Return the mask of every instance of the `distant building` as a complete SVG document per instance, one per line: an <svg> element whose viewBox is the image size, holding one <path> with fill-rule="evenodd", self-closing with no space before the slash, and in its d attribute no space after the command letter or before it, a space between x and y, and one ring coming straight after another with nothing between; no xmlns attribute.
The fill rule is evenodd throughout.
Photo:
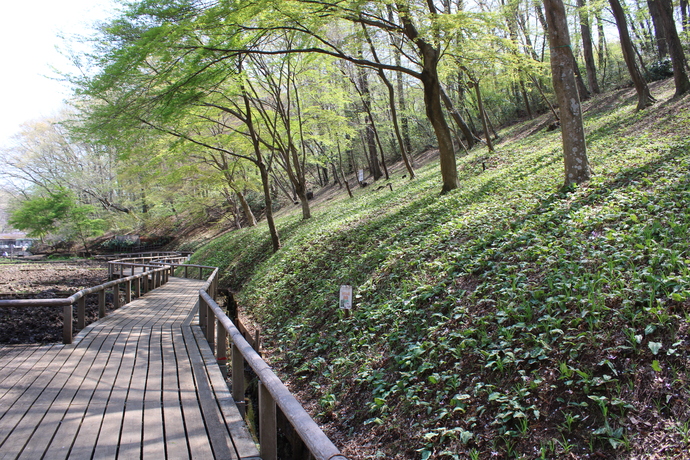
<svg viewBox="0 0 690 460"><path fill-rule="evenodd" d="M28 249L33 245L34 239L26 237L26 234L21 232L15 232L11 233L0 233L0 256L10 257L15 256L21 256L30 255Z"/></svg>

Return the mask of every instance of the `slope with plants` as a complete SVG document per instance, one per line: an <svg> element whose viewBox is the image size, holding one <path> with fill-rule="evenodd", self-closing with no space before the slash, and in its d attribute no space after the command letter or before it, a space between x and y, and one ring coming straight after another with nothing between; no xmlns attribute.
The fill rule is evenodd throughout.
<svg viewBox="0 0 690 460"><path fill-rule="evenodd" d="M309 406L350 458L653 458L686 458L690 440L690 418L688 373L690 302L690 115L688 98L673 101L669 81L652 87L660 102L643 112L634 112L634 95L629 89L601 96L586 105L585 121L594 180L583 186L562 191L561 133L535 129L543 120L518 125L504 132L504 140L490 157L480 148L459 159L460 189L439 197L434 164L420 168L418 180L392 179L392 189L361 188L352 200L344 194L315 207L312 218L303 222L295 212L277 219L284 247L273 255L266 225L232 232L198 249L193 260L222 267L222 283L239 292L240 304L261 324L269 354L276 367ZM339 285L354 285L356 306L348 317L338 310Z"/></svg>

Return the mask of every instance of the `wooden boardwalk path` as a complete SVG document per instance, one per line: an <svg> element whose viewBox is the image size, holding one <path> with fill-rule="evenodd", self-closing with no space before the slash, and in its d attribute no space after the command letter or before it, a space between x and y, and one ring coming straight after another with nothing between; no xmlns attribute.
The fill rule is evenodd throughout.
<svg viewBox="0 0 690 460"><path fill-rule="evenodd" d="M199 289L205 281L171 278L168 283L136 300L81 331L73 344L0 346L0 459L215 459L259 459L259 454L236 407L211 351L198 326L192 325Z"/></svg>

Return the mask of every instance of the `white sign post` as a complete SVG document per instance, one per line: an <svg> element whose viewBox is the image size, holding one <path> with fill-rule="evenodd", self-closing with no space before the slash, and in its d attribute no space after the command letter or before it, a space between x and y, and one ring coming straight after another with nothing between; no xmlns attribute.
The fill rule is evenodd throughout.
<svg viewBox="0 0 690 460"><path fill-rule="evenodd" d="M364 171L365 170L362 169L358 170L358 181L361 182L363 181L364 177Z"/></svg>
<svg viewBox="0 0 690 460"><path fill-rule="evenodd" d="M352 286L348 285L341 285L340 290L340 308L344 310L352 310Z"/></svg>

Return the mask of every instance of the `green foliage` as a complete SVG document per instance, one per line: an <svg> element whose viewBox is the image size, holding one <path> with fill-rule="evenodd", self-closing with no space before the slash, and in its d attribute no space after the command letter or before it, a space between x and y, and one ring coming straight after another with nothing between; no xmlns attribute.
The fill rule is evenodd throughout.
<svg viewBox="0 0 690 460"><path fill-rule="evenodd" d="M27 200L22 202L11 214L8 223L19 230L26 231L29 237L43 238L48 234L57 230L59 221L63 220L68 214L74 203L69 191L62 190L45 196L36 196Z"/></svg>
<svg viewBox="0 0 690 460"><path fill-rule="evenodd" d="M95 209L90 205L79 205L69 190L61 190L54 193L50 193L46 196L36 196L20 203L19 207L11 213L9 223L19 230L28 230L27 236L42 238L50 234L59 235L68 241L80 240L86 246L86 239L103 234L106 227L106 221L93 217Z"/></svg>
<svg viewBox="0 0 690 460"><path fill-rule="evenodd" d="M83 243L85 250L87 244L86 239L102 235L107 227L106 221L102 219L93 217L95 211L93 206L89 205L79 205L75 203L69 210L63 222L62 231L69 241L77 239Z"/></svg>
<svg viewBox="0 0 690 460"><path fill-rule="evenodd" d="M560 133L525 134L531 126L516 126L505 136L517 140L501 145L495 158L474 151L460 160L461 188L440 198L434 191L435 164L420 168L418 181L392 179L393 192L359 188L353 200L340 196L315 209L309 223L287 214L277 221L285 245L276 255L269 252L265 226L230 233L200 248L192 260L222 267L222 282L240 291L239 300L261 323L276 366L298 386L303 385L321 405L325 418L339 413L343 431L364 425L379 434L402 434L404 448L428 458L476 457L489 450L530 456L541 450L543 459L605 451L607 457L629 450L635 441L635 428L627 420L631 412L678 427L687 415L683 400L690 395L686 365L689 314L684 313L690 294L690 213L686 204L690 195L688 117L675 111L635 113L630 105L608 112L588 111L589 150L597 176L586 186L560 191ZM349 317L336 308L339 285L354 285L356 306ZM640 381L640 371L659 381L659 387L651 387ZM648 405L649 398L659 402L655 408Z"/></svg>

